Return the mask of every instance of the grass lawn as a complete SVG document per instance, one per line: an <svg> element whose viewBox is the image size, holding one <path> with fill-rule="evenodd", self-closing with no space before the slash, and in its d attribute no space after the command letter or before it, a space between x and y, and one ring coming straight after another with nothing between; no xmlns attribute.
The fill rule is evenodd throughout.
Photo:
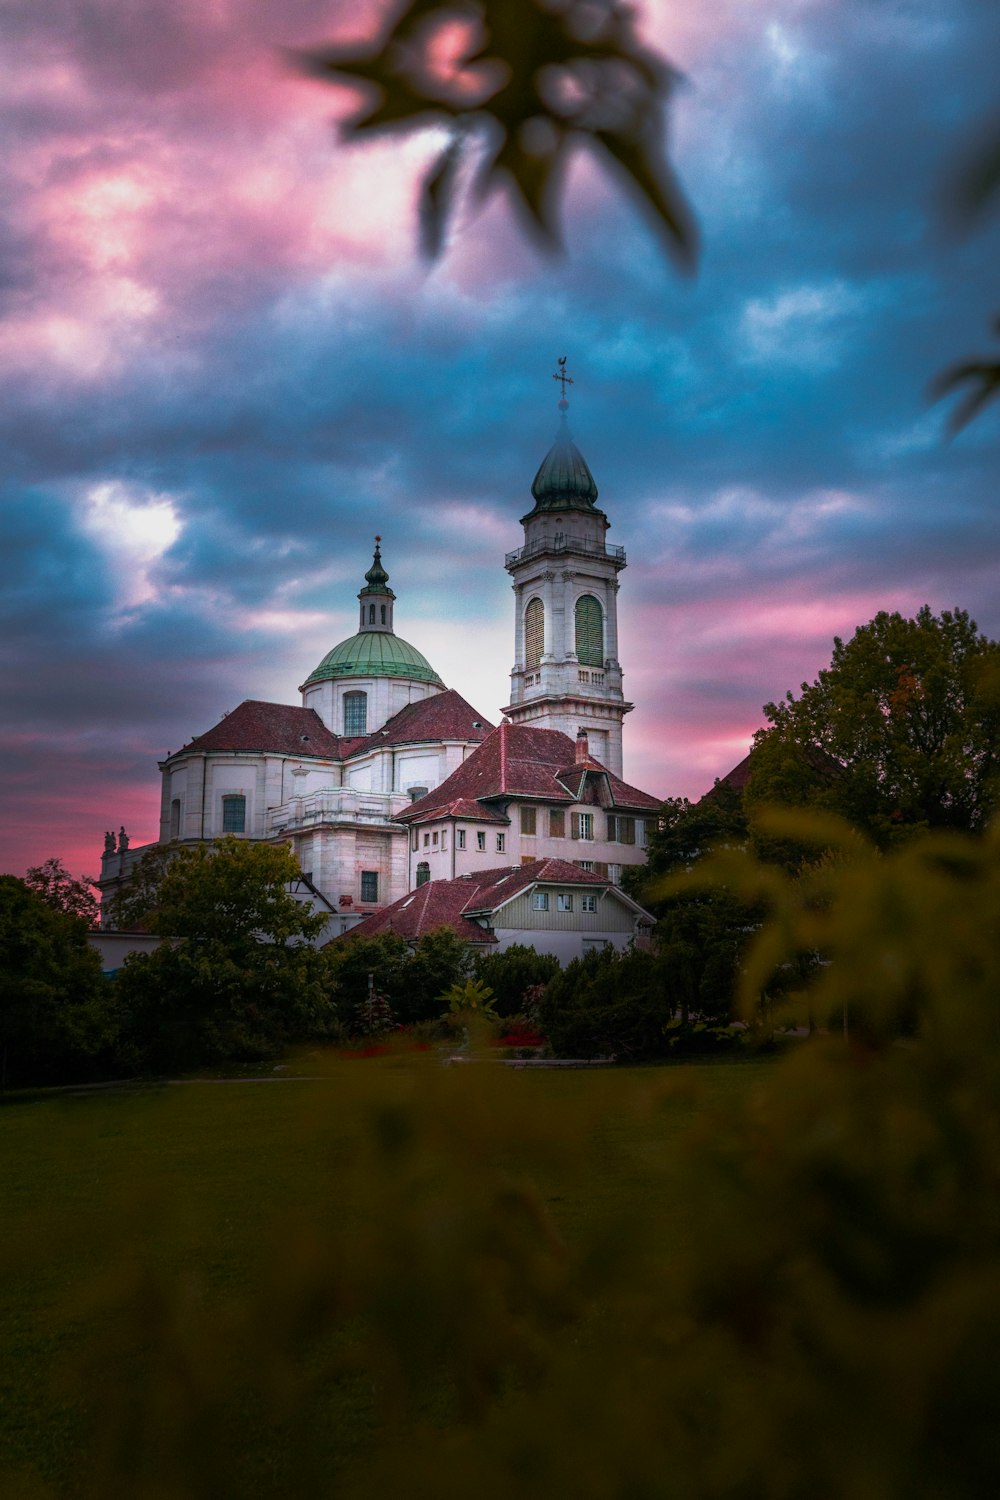
<svg viewBox="0 0 1000 1500"><path fill-rule="evenodd" d="M249 1361L270 1367L276 1327L303 1353L287 1387L329 1431L329 1462L347 1467L366 1451L374 1426L371 1380L345 1360L355 1308L337 1305L334 1333L316 1343L293 1320L326 1317L319 1293L295 1293L300 1286L366 1285L387 1303L380 1316L418 1316L409 1305L393 1313L386 1290L413 1274L428 1315L440 1319L449 1297L435 1283L435 1261L461 1287L463 1234L505 1232L487 1200L472 1230L456 1226L462 1205L498 1182L529 1183L570 1251L639 1225L652 1244L685 1233L685 1208L669 1187L675 1143L687 1124L749 1090L767 1063L687 1065L664 1069L510 1072L488 1065L449 1069L395 1059L318 1061L313 1055L301 1071L323 1071L320 1081L200 1082L106 1094L36 1098L0 1106L0 1479L5 1496L90 1494L94 1432L109 1409L117 1410L113 1442L156 1450L161 1435L184 1425L191 1386L204 1381L203 1404L236 1456L222 1489L239 1495L282 1495L285 1454L297 1417L274 1417L274 1394L262 1398ZM205 1494L222 1493L205 1460ZM244 1363L234 1375L219 1343ZM447 1411L430 1390L429 1415ZM538 1268L526 1249L526 1278ZM129 1467L122 1454L100 1462ZM333 1383L319 1377L335 1365Z"/></svg>

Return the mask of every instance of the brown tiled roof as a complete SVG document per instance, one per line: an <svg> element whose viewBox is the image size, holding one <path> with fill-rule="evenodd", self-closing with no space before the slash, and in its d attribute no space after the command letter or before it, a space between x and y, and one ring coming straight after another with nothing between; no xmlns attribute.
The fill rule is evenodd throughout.
<svg viewBox="0 0 1000 1500"><path fill-rule="evenodd" d="M448 926L469 942L483 944L497 941L469 917L471 913L488 915L526 889L537 884L608 886L607 878L581 869L569 861L551 858L514 866L494 868L471 875L448 880L429 881L383 910L373 914L333 941L392 932L413 942L436 927Z"/></svg>
<svg viewBox="0 0 1000 1500"><path fill-rule="evenodd" d="M269 703L256 700L245 700L211 729L191 741L174 755L193 751L269 752L307 758L340 759L342 754L340 738L328 730L315 710L289 705Z"/></svg>
<svg viewBox="0 0 1000 1500"><path fill-rule="evenodd" d="M496 944L496 938L476 923L464 917L463 911L470 894L468 884L460 880L426 882L415 891L401 898L388 907L367 917L333 941L343 941L356 936L374 936L390 932L413 942L436 928L447 926L468 942L479 944Z"/></svg>
<svg viewBox="0 0 1000 1500"><path fill-rule="evenodd" d="M424 820L430 815L459 801L471 801L507 797L524 797L567 804L577 800L559 778L576 769L574 742L562 732L502 722L445 782L400 814L401 821ZM661 800L626 784L590 757L584 769L598 770L607 777L613 806L632 809L657 809Z"/></svg>
<svg viewBox="0 0 1000 1500"><path fill-rule="evenodd" d="M453 689L405 705L380 729L360 740L352 741L344 753L347 757L364 753L379 746L451 740L482 742L492 732L493 726Z"/></svg>

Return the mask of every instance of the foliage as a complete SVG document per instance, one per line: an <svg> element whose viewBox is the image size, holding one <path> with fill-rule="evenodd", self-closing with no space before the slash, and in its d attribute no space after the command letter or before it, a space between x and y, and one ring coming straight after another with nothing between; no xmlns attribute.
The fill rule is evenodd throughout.
<svg viewBox="0 0 1000 1500"><path fill-rule="evenodd" d="M350 1034L368 1002L369 979L394 1015L398 1015L405 984L404 974L409 957L408 945L400 936L389 933L374 936L348 935L326 945L322 953L324 986L336 1011L341 1026Z"/></svg>
<svg viewBox="0 0 1000 1500"><path fill-rule="evenodd" d="M539 1024L556 1056L589 1058L608 1057L630 1060L664 1057L669 1051L669 1025L672 1015L663 968L655 955L637 950L620 953L609 947L574 960L549 982L538 1011Z"/></svg>
<svg viewBox="0 0 1000 1500"><path fill-rule="evenodd" d="M474 196L481 200L499 187L513 188L526 225L549 248L559 243L558 203L572 151L585 144L632 189L678 263L689 268L695 257L697 232L664 153L665 109L678 75L656 54L637 40L632 9L618 0L478 0L409 0L374 45L325 51L302 58L309 72L360 85L368 99L356 115L342 126L342 138L352 142L373 132L444 128L450 139L423 182L420 205L422 251L431 259L440 252L467 163L472 163Z"/></svg>
<svg viewBox="0 0 1000 1500"><path fill-rule="evenodd" d="M100 904L93 891L94 881L88 878L78 880L71 876L58 858L50 858L38 867L29 867L24 878L24 883L34 891L54 909L83 920L89 928L97 927L100 911Z"/></svg>
<svg viewBox="0 0 1000 1500"><path fill-rule="evenodd" d="M497 1016L507 1017L519 1014L525 1007L525 997L538 986L547 984L560 970L559 960L550 954L541 953L530 947L519 944L511 944L507 948L481 951L474 959L474 975L493 991Z"/></svg>
<svg viewBox="0 0 1000 1500"><path fill-rule="evenodd" d="M406 967L405 979L397 1013L401 1022L408 1024L435 1019L441 1015L440 996L454 986L462 984L469 973L472 961L467 943L450 928L443 926L427 933L417 941Z"/></svg>
<svg viewBox="0 0 1000 1500"><path fill-rule="evenodd" d="M159 882L152 925L165 940L154 953L130 956L115 981L123 1012L123 1054L145 1068L171 1071L240 1058L269 1057L290 1041L332 1035L336 1020L320 985L321 961L308 942L320 932L326 919L295 900L287 888L300 872L289 848L260 844L229 837L212 846L182 847L174 853Z"/></svg>
<svg viewBox="0 0 1000 1500"><path fill-rule="evenodd" d="M346 934L323 949L324 982L342 1026L350 1033L368 998L369 974L397 1023L407 1026L439 1019L441 994L466 980L471 963L467 944L447 926L427 932L411 949L405 940L391 932L373 936Z"/></svg>
<svg viewBox="0 0 1000 1500"><path fill-rule="evenodd" d="M679 1500L879 1496L881 1500L976 1500L1000 1487L994 1392L1000 1375L1000 979L1000 835L935 831L883 854L845 825L817 816L767 814L772 836L829 852L796 875L732 847L673 880L721 880L768 912L748 965L744 1003L793 955L819 945L829 960L811 976L808 1000L823 1017L848 1016L849 1027L801 1044L723 1098L710 1079L738 1068L631 1073L630 1100L603 1075L538 1078L475 1065L447 1071L410 1062L353 1063L308 1123L309 1156L327 1164L333 1192L297 1196L298 1214L281 1199L265 1264L225 1300L191 1279L187 1264L164 1272L154 1234L142 1273L107 1278L102 1324L116 1331L99 1360L77 1377L82 1389L100 1388L98 1441L79 1468L102 1498L211 1497L232 1483L293 1500L332 1488L360 1500L388 1493L447 1500L469 1495L677 1496ZM250 1467L232 1436L237 1413L274 1437L277 1450ZM594 994L642 954L581 963ZM346 1118L359 1129L350 1150L329 1139ZM329 1440L329 1415L346 1407L351 1419Z"/></svg>
<svg viewBox="0 0 1000 1500"><path fill-rule="evenodd" d="M156 931L156 916L160 885L171 862L178 852L178 846L174 844L156 844L145 850L131 866L127 875L116 890L106 892L102 900L101 926L109 930L132 931Z"/></svg>
<svg viewBox="0 0 1000 1500"><path fill-rule="evenodd" d="M1000 197L1000 130L994 125L967 154L953 174L944 198L945 215L951 226L964 233L981 224L991 208L995 208ZM965 386L971 386L953 410L948 425L950 435L954 436L976 416L985 405L1000 394L1000 360L987 358L957 362L939 374L931 384L930 395L935 401L947 397ZM993 318L994 328L1000 334L1000 318Z"/></svg>
<svg viewBox="0 0 1000 1500"><path fill-rule="evenodd" d="M981 635L967 613L959 609L936 616L925 605L914 619L882 611L847 642L835 638L832 662L812 684L802 684L800 696L764 706L772 727L757 733L747 793L747 804L811 805L843 815L883 846L928 826L981 831L997 804L1000 787L1000 646ZM827 758L831 774L817 776L816 755Z"/></svg>
<svg viewBox="0 0 1000 1500"><path fill-rule="evenodd" d="M492 990L479 979L468 977L461 983L456 983L440 997L445 1006L445 1016L457 1019L495 1020L497 1017Z"/></svg>
<svg viewBox="0 0 1000 1500"><path fill-rule="evenodd" d="M0 1085L67 1082L86 1075L93 1062L106 1052L113 1032L108 986L102 977L99 955L88 946L86 919L62 910L25 881L8 875L0 876Z"/></svg>

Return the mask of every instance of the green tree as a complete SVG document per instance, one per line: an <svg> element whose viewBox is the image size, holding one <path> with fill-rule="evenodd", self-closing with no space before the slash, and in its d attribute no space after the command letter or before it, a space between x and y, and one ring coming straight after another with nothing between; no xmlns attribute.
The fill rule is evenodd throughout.
<svg viewBox="0 0 1000 1500"><path fill-rule="evenodd" d="M621 953L609 947L574 960L548 983L538 1011L540 1027L557 1056L615 1057L626 1062L661 1057L670 1053L672 1009L664 969L656 954L635 950Z"/></svg>
<svg viewBox="0 0 1000 1500"><path fill-rule="evenodd" d="M437 1019L441 1012L440 997L455 986L463 984L471 969L472 957L468 944L449 927L443 926L424 934L414 947L403 976L403 987L397 1014L400 1021L405 1024Z"/></svg>
<svg viewBox="0 0 1000 1500"><path fill-rule="evenodd" d="M501 1017L509 1017L524 1012L527 994L537 986L547 984L560 970L559 960L550 954L540 953L527 945L513 944L504 949L484 950L476 955L474 961L474 975L491 989L494 995L496 1012Z"/></svg>
<svg viewBox="0 0 1000 1500"><path fill-rule="evenodd" d="M50 858L38 867L29 867L24 878L26 885L35 892L50 906L69 915L82 919L90 929L97 926L100 913L100 904L93 890L95 882L87 878L78 880L71 876L59 858Z"/></svg>
<svg viewBox="0 0 1000 1500"><path fill-rule="evenodd" d="M0 1079L5 1083L62 1083L84 1075L108 1049L114 1035L108 987L101 973L100 957L88 944L86 920L61 909L16 876L0 875Z"/></svg>
<svg viewBox="0 0 1000 1500"><path fill-rule="evenodd" d="M322 990L320 957L310 945L326 921L292 897L287 886L299 876L299 865L289 849L228 837L211 846L182 847L175 852L159 883L153 927L164 940L153 954L131 956L116 981L126 1020L126 1040L140 1064L159 1070L213 1064L230 1059L268 1057L291 1041L330 1035L336 1017Z"/></svg>
<svg viewBox="0 0 1000 1500"><path fill-rule="evenodd" d="M322 954L324 986L336 1011L338 1020L347 1035L368 1029L363 1023L359 1029L358 1021L364 1014L369 995L369 978L376 994L383 998L393 1017L397 1016L405 985L406 966L409 960L409 947L404 939L393 933L366 936L349 933L325 946Z"/></svg>
<svg viewBox="0 0 1000 1500"><path fill-rule="evenodd" d="M104 895L101 908L101 926L109 930L125 930L156 931L156 912L160 886L167 869L180 846L173 844L156 844L145 850L117 889Z"/></svg>
<svg viewBox="0 0 1000 1500"><path fill-rule="evenodd" d="M750 811L764 803L816 807L841 814L884 846L923 828L947 827L981 832L997 806L1000 789L1000 646L983 636L967 612L957 609L937 616L925 605L913 619L882 611L847 642L835 638L831 665L811 684L802 683L800 694L764 706L771 727L757 733L745 801Z"/></svg>

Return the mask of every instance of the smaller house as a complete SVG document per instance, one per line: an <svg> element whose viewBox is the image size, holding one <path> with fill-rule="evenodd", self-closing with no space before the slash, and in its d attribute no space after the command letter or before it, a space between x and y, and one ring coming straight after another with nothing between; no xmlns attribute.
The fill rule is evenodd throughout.
<svg viewBox="0 0 1000 1500"><path fill-rule="evenodd" d="M354 936L393 933L413 943L433 929L446 925L475 947L507 947L518 943L555 956L564 964L591 951L609 946L619 949L648 940L655 919L607 878L564 859L546 858L460 876L454 879L428 881L382 910L372 914L334 941L350 941Z"/></svg>

